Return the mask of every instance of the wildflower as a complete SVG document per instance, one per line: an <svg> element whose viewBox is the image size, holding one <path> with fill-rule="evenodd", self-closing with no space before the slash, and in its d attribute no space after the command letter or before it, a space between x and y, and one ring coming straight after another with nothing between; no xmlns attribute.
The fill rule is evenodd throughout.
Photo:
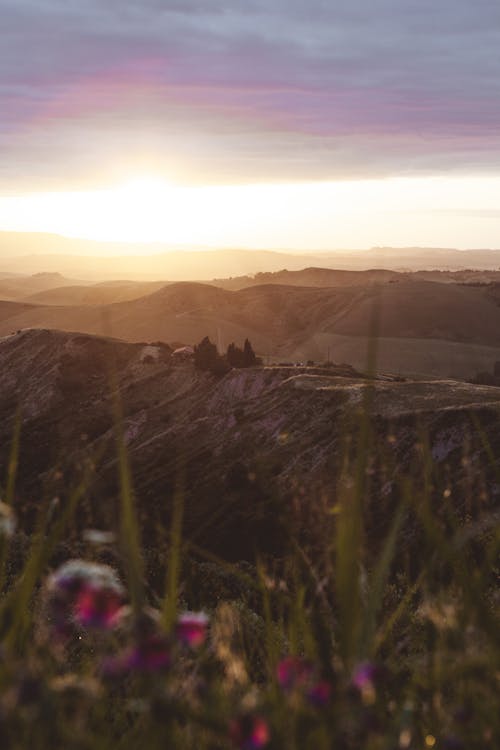
<svg viewBox="0 0 500 750"><path fill-rule="evenodd" d="M310 703L316 707L319 708L326 706L330 699L332 691L332 686L327 680L321 680L313 685L307 693L307 697Z"/></svg>
<svg viewBox="0 0 500 750"><path fill-rule="evenodd" d="M122 597L117 591L108 589L97 588L92 585L84 587L77 597L74 610L74 617L76 622L85 627L89 627L107 629L113 627L116 622L123 603Z"/></svg>
<svg viewBox="0 0 500 750"><path fill-rule="evenodd" d="M208 624L208 617L203 613L199 613L185 612L179 616L175 629L175 634L177 638L182 644L193 648L197 648L205 642L207 636Z"/></svg>
<svg viewBox="0 0 500 750"><path fill-rule="evenodd" d="M170 666L171 660L171 653L169 644L167 638L161 634L152 634L133 647L128 654L126 660L126 664L129 669L150 672L160 671Z"/></svg>
<svg viewBox="0 0 500 750"><path fill-rule="evenodd" d="M270 733L268 725L265 719L257 715L247 714L231 722L229 733L231 741L235 747L241 750L259 750L267 745L270 739Z"/></svg>
<svg viewBox="0 0 500 750"><path fill-rule="evenodd" d="M381 676L381 670L379 666L370 662L362 662L355 667L351 680L351 684L359 693L364 704L371 705L376 701L376 688Z"/></svg>
<svg viewBox="0 0 500 750"><path fill-rule="evenodd" d="M161 633L147 635L122 653L105 660L102 665L102 672L104 676L111 678L118 677L130 672L153 673L167 670L171 663L171 650L168 640Z"/></svg>
<svg viewBox="0 0 500 750"><path fill-rule="evenodd" d="M298 694L301 696L305 696L310 703L318 708L326 705L330 698L332 687L328 681L324 680L318 680L317 671L312 663L300 657L293 656L289 656L280 661L277 668L277 679L280 686L285 692Z"/></svg>
<svg viewBox="0 0 500 750"><path fill-rule="evenodd" d="M352 676L352 683L357 689L361 691L368 685L374 685L378 672L378 668L375 664L368 662L364 662L356 666Z"/></svg>
<svg viewBox="0 0 500 750"><path fill-rule="evenodd" d="M98 588L109 588L122 592L123 588L115 572L110 566L76 559L68 561L59 567L52 575L49 580L49 588L75 592L81 589L85 585L94 585Z"/></svg>
<svg viewBox="0 0 500 750"><path fill-rule="evenodd" d="M289 656L280 661L277 668L277 680L282 689L286 691L291 691L305 688L312 682L314 674L314 670L311 663L299 657Z"/></svg>
<svg viewBox="0 0 500 750"><path fill-rule="evenodd" d="M47 585L47 602L53 629L61 635L69 635L73 625L106 629L112 628L117 620L117 614L124 601L125 592L114 570L106 565L91 563L80 560L72 560L65 563L50 576Z"/></svg>

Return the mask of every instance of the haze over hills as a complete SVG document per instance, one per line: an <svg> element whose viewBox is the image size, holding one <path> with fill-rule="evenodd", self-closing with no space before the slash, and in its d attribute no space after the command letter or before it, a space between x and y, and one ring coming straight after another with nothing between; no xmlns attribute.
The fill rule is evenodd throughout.
<svg viewBox="0 0 500 750"><path fill-rule="evenodd" d="M79 285L71 285L49 289L21 298L26 302L42 305L100 305L136 299L156 291L170 282L164 281L150 282L117 281L113 282L102 282L95 284L83 286Z"/></svg>
<svg viewBox="0 0 500 750"><path fill-rule="evenodd" d="M255 286L278 285L316 287L321 288L351 286L365 286L385 282L426 280L452 284L490 284L492 295L494 285L500 283L500 272L471 270L459 271L431 271L401 272L378 269L355 271L311 267L295 271L260 272L256 274L212 280L208 284L233 291ZM81 281L77 284L59 274L40 273L33 276L18 276L0 280L0 299L43 305L99 305L136 299L156 291L172 282L165 280L142 282L130 280L112 280L97 282Z"/></svg>
<svg viewBox="0 0 500 750"><path fill-rule="evenodd" d="M40 272L32 275L10 275L0 278L0 299L9 300L23 299L31 295L54 289L60 289L74 285L85 286L89 282L74 279L70 279L57 272Z"/></svg>
<svg viewBox="0 0 500 750"><path fill-rule="evenodd" d="M286 268L290 271L313 267L359 270L375 268L394 270L413 270L438 269L457 270L467 268L500 269L500 250L457 250L446 248L395 248L377 247L370 250L334 250L327 252L294 253L283 251L232 249L216 249L193 247L166 246L161 244L113 243L68 238L49 234L0 232L0 270L11 273L59 272L70 277L98 280L113 279L158 280L206 280L282 270Z"/></svg>
<svg viewBox="0 0 500 750"><path fill-rule="evenodd" d="M491 371L496 361L500 359L500 307L490 286L445 284L404 277L386 282L334 287L302 287L270 284L231 291L207 284L191 283L174 283L137 299L105 305L32 305L11 303L0 308L0 334L6 335L23 328L52 328L96 334L109 334L128 341L180 341L193 345L207 334L223 351L232 341L241 342L249 336L258 353L269 361L324 361L329 358L337 362L347 362L359 368L365 367L369 337L372 333L374 313L378 315L379 368L393 372L443 376L471 377L479 371Z"/></svg>

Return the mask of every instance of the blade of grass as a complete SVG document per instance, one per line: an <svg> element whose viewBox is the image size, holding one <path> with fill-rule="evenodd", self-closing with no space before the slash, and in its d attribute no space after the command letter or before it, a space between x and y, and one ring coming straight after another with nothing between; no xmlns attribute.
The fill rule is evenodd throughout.
<svg viewBox="0 0 500 750"><path fill-rule="evenodd" d="M15 484L17 476L18 464L20 448L20 441L22 421L22 416L21 409L19 406L15 415L13 436L9 458L7 474L7 478L5 496L3 500L7 505L11 505L13 501L14 495Z"/></svg>
<svg viewBox="0 0 500 750"><path fill-rule="evenodd" d="M123 557L133 612L138 615L143 605L145 596L142 558L138 524L136 514L132 478L125 438L123 422L123 409L119 389L116 362L112 352L108 361L108 374L111 396L113 424L118 467L118 473L120 489L120 546Z"/></svg>
<svg viewBox="0 0 500 750"><path fill-rule="evenodd" d="M9 509L13 505L15 485L17 475L20 445L21 425L22 423L20 406L16 412L14 423L14 428L7 470L7 477L5 495L2 500ZM0 596L3 590L5 580L6 568L10 541L9 534L0 534Z"/></svg>
<svg viewBox="0 0 500 750"><path fill-rule="evenodd" d="M425 569L420 574L415 582L408 588L403 597L394 611L383 623L375 636L372 653L375 657L377 653L387 640L396 624L401 618L410 605L412 600L421 586L425 576Z"/></svg>
<svg viewBox="0 0 500 750"><path fill-rule="evenodd" d="M114 433L117 456L120 491L120 545L123 558L133 611L137 617L145 601L144 569L141 551L139 528L136 512L132 478L128 454L125 441L123 405L120 396L116 358L113 348L111 346L107 361L108 379L110 391ZM102 331L105 336L112 337L111 319L108 312L102 312Z"/></svg>
<svg viewBox="0 0 500 750"><path fill-rule="evenodd" d="M347 458L339 483L340 488L335 538L335 584L339 615L339 643L341 655L348 666L354 658L360 638L362 623L362 600L360 574L363 555L364 531L364 509L368 488L368 466L372 441L372 426L371 422L375 389L372 381L376 372L376 368L380 314L380 294L376 289L373 303L368 342L366 375L369 379L363 390L363 399L356 439L356 455L354 461L354 469L351 474L351 463Z"/></svg>
<svg viewBox="0 0 500 750"><path fill-rule="evenodd" d="M397 510L379 556L376 566L369 583L369 593L363 617L363 624L359 646L359 658L366 658L371 655L374 645L374 638L377 625L377 621L382 605L384 593L396 549L399 534L405 519L407 510L407 499L404 497Z"/></svg>
<svg viewBox="0 0 500 750"><path fill-rule="evenodd" d="M41 521L38 532L34 536L32 547L17 586L7 596L0 611L0 621L2 625L7 612L9 612L7 627L6 644L10 647L16 647L21 648L25 642L33 614L29 604L32 595L39 580L56 546L61 540L67 525L73 516L79 501L85 494L89 482L87 473L77 487L73 490L64 506L60 515L53 523L53 508L49 505Z"/></svg>
<svg viewBox="0 0 500 750"><path fill-rule="evenodd" d="M257 573L258 583L261 591L264 623L265 629L265 650L267 658L268 672L272 693L276 700L278 696L277 675L277 667L280 656L275 635L275 626L272 614L271 600L269 590L266 584L267 577L265 568L262 561L258 558L257 563Z"/></svg>
<svg viewBox="0 0 500 750"><path fill-rule="evenodd" d="M183 473L182 471L174 494L169 543L169 552L167 561L165 591L163 603L163 620L165 628L169 631L173 626L176 617L178 596L181 557L182 535L182 531L184 508L184 490Z"/></svg>

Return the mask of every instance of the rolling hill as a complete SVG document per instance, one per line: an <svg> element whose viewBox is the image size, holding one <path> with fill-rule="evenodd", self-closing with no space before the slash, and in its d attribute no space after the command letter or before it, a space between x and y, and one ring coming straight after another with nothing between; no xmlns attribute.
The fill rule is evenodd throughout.
<svg viewBox="0 0 500 750"><path fill-rule="evenodd" d="M332 360L349 362L359 368L365 367L369 337L373 334L373 316L378 317L379 368L393 372L468 377L481 370L491 370L495 361L500 360L500 308L487 287L447 284L402 278L402 281L328 288L302 287L269 284L231 291L207 284L173 283L139 299L103 305L49 305L4 304L0 311L0 334L5 335L23 328L56 328L69 331L111 335L129 341L181 341L194 344L208 334L223 350L232 341L241 342L248 336L260 355L270 361Z"/></svg>
<svg viewBox="0 0 500 750"><path fill-rule="evenodd" d="M169 283L168 281L148 282L124 281L116 281L112 282L102 282L90 285L71 285L51 288L23 297L22 301L40 305L92 305L103 305L136 299L156 291Z"/></svg>
<svg viewBox="0 0 500 750"><path fill-rule="evenodd" d="M59 289L74 285L77 283L74 279L70 279L57 272L41 272L33 275L12 276L0 277L0 299L9 300L22 300L26 297L44 292L48 290ZM85 285L85 282L77 282L80 286Z"/></svg>
<svg viewBox="0 0 500 750"><path fill-rule="evenodd" d="M270 284L297 286L328 287L351 286L363 286L376 283L383 283L388 281L419 280L433 281L441 283L478 285L483 284L492 284L500 282L500 271L475 269L447 271L438 269L406 272L376 268L361 270L346 270L335 268L310 267L294 271L284 270L272 272L260 272L252 276L245 276L221 279L215 279L212 283L226 289L237 290L249 287Z"/></svg>

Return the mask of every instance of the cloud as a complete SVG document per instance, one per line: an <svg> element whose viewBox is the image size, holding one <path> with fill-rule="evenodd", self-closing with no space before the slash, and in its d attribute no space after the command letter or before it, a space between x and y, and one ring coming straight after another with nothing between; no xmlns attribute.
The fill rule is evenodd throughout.
<svg viewBox="0 0 500 750"><path fill-rule="evenodd" d="M112 167L120 158L119 147L127 147L127 158L187 162L186 173L197 179L323 179L452 169L470 171L500 170L500 6L496 0L0 0L2 44L0 48L0 185L57 181L62 167L71 163L75 181ZM193 153L200 164L197 178Z"/></svg>

